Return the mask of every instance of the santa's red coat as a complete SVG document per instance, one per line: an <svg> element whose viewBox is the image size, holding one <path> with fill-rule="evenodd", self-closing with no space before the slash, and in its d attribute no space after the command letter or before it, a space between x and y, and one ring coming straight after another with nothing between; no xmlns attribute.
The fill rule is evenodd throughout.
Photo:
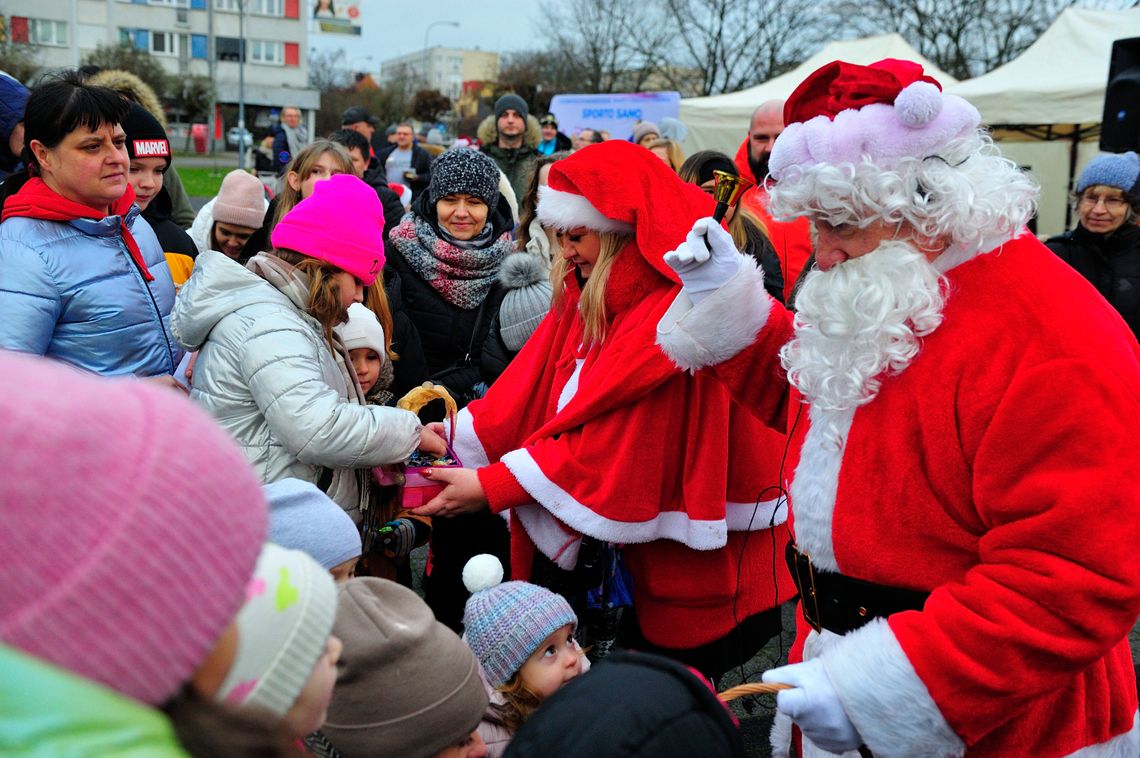
<svg viewBox="0 0 1140 758"><path fill-rule="evenodd" d="M791 397L793 537L818 565L861 579L931 592L923 611L900 612L843 637L810 632L803 623L792 659L820 656L851 719L875 755L1067 756L1135 755L1140 749L1136 686L1127 635L1140 612L1140 444L1140 348L1122 320L1090 286L1028 234L949 270L944 321L901 374L885 377L878 397L851 413L821 413ZM715 296L690 310L676 303L658 336L664 350L688 368L715 363L741 347L699 335L730 314L760 330L751 345L708 371L749 397L758 414L772 419L782 412L772 388L752 379L775 371L775 351L786 338L787 314L774 305L749 316L739 301L718 303ZM824 429L833 424L846 444L829 444ZM756 277L755 268L745 268L740 277Z"/></svg>
<svg viewBox="0 0 1140 758"><path fill-rule="evenodd" d="M795 593L781 556L788 539L784 501L777 492L785 437L759 423L713 376L694 376L678 369L654 345L656 324L680 287L652 269L633 242L616 258L605 293L610 316L602 343L583 349L577 285L570 277L566 298L552 311L483 399L472 403L456 418L456 452L467 467L476 467L491 509L511 513L512 569L515 579L527 578L535 546L564 569L574 567L580 534L620 544L633 580L634 604L643 634L651 643L672 648L693 648L720 638L749 616L779 605Z"/></svg>

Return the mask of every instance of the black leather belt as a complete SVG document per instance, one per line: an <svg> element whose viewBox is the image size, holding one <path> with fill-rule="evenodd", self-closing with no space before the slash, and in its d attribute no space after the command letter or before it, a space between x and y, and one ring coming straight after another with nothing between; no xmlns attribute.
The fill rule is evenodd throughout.
<svg viewBox="0 0 1140 758"><path fill-rule="evenodd" d="M786 553L787 562L801 599L801 608L806 622L819 633L824 629L841 635L859 628L875 618L888 616L901 611L922 609L929 593L865 581L815 567L807 554L802 553L789 541Z"/></svg>

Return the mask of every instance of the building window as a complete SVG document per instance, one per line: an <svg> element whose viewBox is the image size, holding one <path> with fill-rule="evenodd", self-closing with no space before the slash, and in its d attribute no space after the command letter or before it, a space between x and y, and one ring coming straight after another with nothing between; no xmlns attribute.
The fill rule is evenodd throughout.
<svg viewBox="0 0 1140 758"><path fill-rule="evenodd" d="M189 8L189 0L146 0L148 4L158 6L165 6L181 8Z"/></svg>
<svg viewBox="0 0 1140 758"><path fill-rule="evenodd" d="M215 9L237 13L242 10L242 4L246 13L280 17L284 17L284 0L214 0Z"/></svg>
<svg viewBox="0 0 1140 758"><path fill-rule="evenodd" d="M232 61L237 62L242 59L242 51L243 47L242 40L237 38L223 37L217 37L215 40L215 46L217 59L221 61Z"/></svg>
<svg viewBox="0 0 1140 758"><path fill-rule="evenodd" d="M249 43L249 60L254 63L258 63L272 65L284 65L284 48L282 43L278 41L273 41L251 40Z"/></svg>
<svg viewBox="0 0 1140 758"><path fill-rule="evenodd" d="M69 43L68 32L68 23L60 21L31 18L29 22L29 42L36 45L66 47Z"/></svg>
<svg viewBox="0 0 1140 758"><path fill-rule="evenodd" d="M185 55L188 47L187 35L170 32L155 31L150 34L150 52L156 56L177 57Z"/></svg>

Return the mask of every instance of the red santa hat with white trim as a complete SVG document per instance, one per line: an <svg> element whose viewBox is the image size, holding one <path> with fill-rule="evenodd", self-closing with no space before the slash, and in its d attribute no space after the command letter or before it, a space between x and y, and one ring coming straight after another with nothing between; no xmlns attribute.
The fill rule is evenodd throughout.
<svg viewBox="0 0 1140 758"><path fill-rule="evenodd" d="M670 281L680 282L675 273L663 260L663 255L683 242L696 219L713 215L715 203L709 195L696 186L682 181L663 161L644 147L624 141L614 140L593 145L575 152L569 157L552 164L547 186L539 188L537 216L543 225L565 231L584 227L597 232L635 236L638 248L651 266Z"/></svg>
<svg viewBox="0 0 1140 758"><path fill-rule="evenodd" d="M785 103L784 118L786 128L775 142L769 162L771 178L779 182L792 167L807 168L813 165L868 162L890 169L906 158L922 158L937 154L950 140L968 135L979 127L980 115L974 106L962 98L942 92L941 85L915 62L886 58L868 66L836 61L821 67L801 83Z"/></svg>

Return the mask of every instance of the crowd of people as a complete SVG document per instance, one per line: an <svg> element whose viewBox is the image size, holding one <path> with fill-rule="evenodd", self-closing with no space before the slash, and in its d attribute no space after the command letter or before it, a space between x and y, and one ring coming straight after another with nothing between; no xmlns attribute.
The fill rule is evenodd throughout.
<svg viewBox="0 0 1140 758"><path fill-rule="evenodd" d="M757 676L775 692L774 756L1138 756L1140 709L1128 634L1140 614L1140 566L1130 554L1140 535L1140 454L1130 442L1140 416L1139 159L1135 153L1098 155L1074 186L1078 227L1043 244L1028 231L1038 187L993 144L976 109L910 62L890 59L866 66L833 61L810 75L786 101L759 103L736 154L682 151L683 124L639 122L625 139L581 129L572 139L515 93L502 95L478 131L481 144L431 145L406 121L385 135L363 107L346 109L340 131L312 139L289 107L268 150L278 192L245 170L226 174L216 196L189 214L158 101L130 74L62 72L29 89L0 75L0 203L0 445L8 465L1 479L0 752L82 755L365 756L745 755L738 723L717 686L781 633L784 607L796 605L795 642L777 667ZM712 194L719 175L749 184L738 204L722 208ZM427 547L422 578L410 556Z"/></svg>

